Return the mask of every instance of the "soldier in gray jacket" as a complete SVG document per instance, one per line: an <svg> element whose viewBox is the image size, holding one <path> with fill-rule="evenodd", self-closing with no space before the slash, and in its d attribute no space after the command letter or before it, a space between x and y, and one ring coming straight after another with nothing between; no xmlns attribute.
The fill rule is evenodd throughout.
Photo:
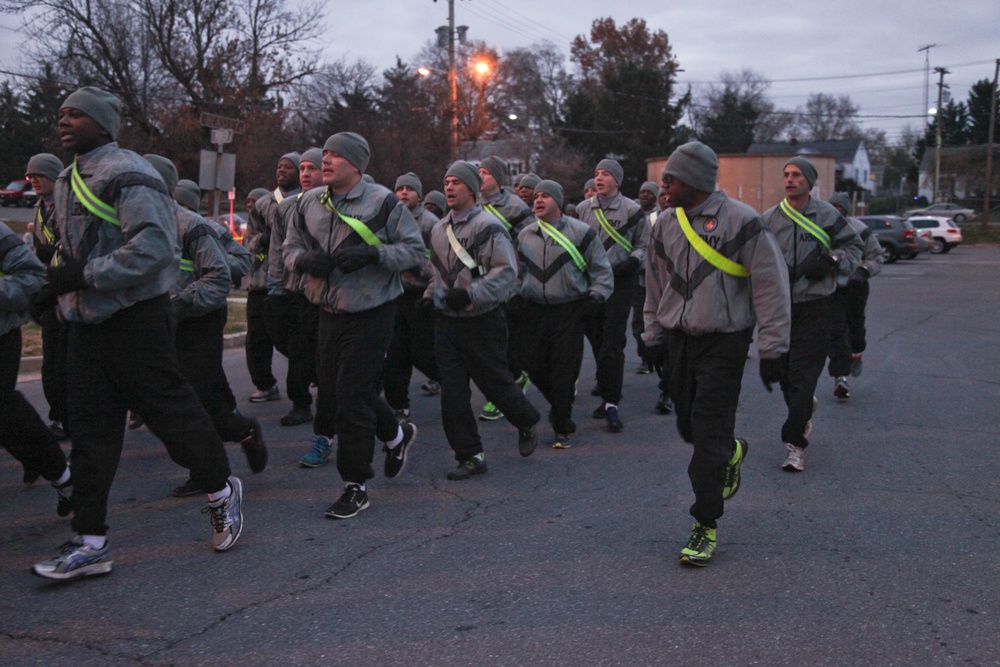
<svg viewBox="0 0 1000 667"><path fill-rule="evenodd" d="M747 442L734 436L736 414L746 359L755 324L759 326L758 344L761 360L761 376L768 388L781 375L773 369L788 349L790 320L789 284L782 256L773 236L765 230L758 215L749 207L715 190L718 163L714 151L697 141L681 145L668 160L662 179L673 207L661 213L651 235L646 269L645 338L648 356L659 361L666 357L670 391L675 400L678 431L694 448L688 471L695 499L690 511L695 520L690 540L680 553L682 563L706 566L715 551L717 520L723 515L724 501L736 494L740 484L740 468L748 450Z"/></svg>
<svg viewBox="0 0 1000 667"><path fill-rule="evenodd" d="M33 483L40 475L56 488L59 500L57 511L60 516L67 516L71 510L72 481L66 459L55 437L32 406L16 388L22 349L21 326L28 321L30 298L43 284L45 277L45 268L27 245L4 223L0 222L0 403L3 407L3 416L0 420L0 447L7 449L23 467L25 483Z"/></svg>
<svg viewBox="0 0 1000 667"><path fill-rule="evenodd" d="M620 432L624 427L617 407L622 397L622 390L628 318L632 303L632 295L638 280L638 269L645 261L649 226L639 205L619 193L624 174L621 165L613 159L603 159L595 169L596 195L580 203L577 208L577 217L591 226L599 236L611 263L615 280L615 288L612 295L599 311L586 319L585 330L597 362L597 389L603 401L592 415L595 419L605 418L610 432Z"/></svg>
<svg viewBox="0 0 1000 667"><path fill-rule="evenodd" d="M835 379L833 395L843 401L851 397L846 375L860 376L861 370L861 358L866 346L865 311L870 291L868 280L881 272L883 260L883 250L877 238L861 220L849 216L851 201L845 193L833 193L828 202L841 213L862 239L864 246L862 261L849 277L837 276L837 287L831 311L831 335L828 371L830 376Z"/></svg>
<svg viewBox="0 0 1000 667"><path fill-rule="evenodd" d="M172 206L177 224L178 242L181 249L180 267L175 285L170 289L170 298L177 321L175 340L181 373L190 382L210 417L217 433L224 441L240 443L252 472L259 473L265 469L268 455L260 423L254 418L248 418L239 411L223 366L224 331L228 316L228 299L231 283L229 266L218 235L219 226L206 220L195 212L174 201ZM171 193L177 188L178 176L174 163L163 156L148 154L143 156L159 173ZM204 491L196 480L191 476L184 484L175 488L172 493L176 498L196 495Z"/></svg>
<svg viewBox="0 0 1000 667"><path fill-rule="evenodd" d="M805 158L797 156L787 161L783 170L786 199L763 214L762 218L766 228L773 233L784 256L792 292L792 329L790 346L781 386L789 413L780 432L787 453L782 468L796 473L804 470L804 453L812 427L815 389L829 350L829 309L836 286L837 276L849 276L860 263L864 246L858 234L832 206L809 195L817 177L815 166Z"/></svg>
<svg viewBox="0 0 1000 667"><path fill-rule="evenodd" d="M318 390L314 445L329 448L332 435L338 436L337 467L346 488L341 496L325 513L329 518L346 519L369 507L366 482L374 476L372 465L376 435L385 443L385 476L392 479L401 473L417 429L412 424L397 424L391 409L379 395L379 381L383 360L392 335L396 300L403 292L400 272L419 266L424 260L424 244L416 223L408 208L383 186L361 180L371 155L367 141L357 133L345 132L331 136L324 144L322 162L323 187L303 194L298 214L288 228L284 247L285 267L308 275L304 295L320 309L317 364Z"/></svg>
<svg viewBox="0 0 1000 667"><path fill-rule="evenodd" d="M168 293L176 281L180 255L175 219L164 181L140 155L119 148L114 140L120 123L120 102L108 92L87 87L70 94L60 109L57 131L63 147L76 155L73 165L60 175L55 188L56 220L63 241L56 265L47 270L48 283L35 297L40 303L58 297L60 317L68 323L67 385L68 422L73 441L75 537L55 558L34 565L36 575L58 579L111 572L112 563L105 525L108 497L122 449L126 412L131 407L143 415L151 431L162 440L174 461L189 467L195 480L206 490L215 551L229 550L242 532L242 483L231 475L226 451L196 393L180 372L173 340L173 314Z"/></svg>
<svg viewBox="0 0 1000 667"><path fill-rule="evenodd" d="M422 307L436 309L435 350L441 377L441 406L443 427L459 465L446 474L449 480L462 480L487 471L484 450L471 404L470 379L475 382L487 399L497 405L519 432L519 453L529 457L537 445L536 425L541 417L515 383L507 363L507 327L503 311L499 306L508 300L517 275L517 261L511 240L502 222L476 204L482 179L477 168L467 162L457 161L448 170L443 184L450 211L431 231L432 278L422 301Z"/></svg>
<svg viewBox="0 0 1000 667"><path fill-rule="evenodd" d="M532 326L524 328L520 353L530 377L551 406L549 420L555 433L554 448L568 449L576 426L572 419L572 409L584 348L583 318L586 310L598 308L611 294L615 285L611 267L597 233L584 222L562 215L564 197L562 187L553 181L543 180L535 186L534 213L537 219L522 230L518 236L519 284L518 294L508 304L508 313L513 312Z"/></svg>

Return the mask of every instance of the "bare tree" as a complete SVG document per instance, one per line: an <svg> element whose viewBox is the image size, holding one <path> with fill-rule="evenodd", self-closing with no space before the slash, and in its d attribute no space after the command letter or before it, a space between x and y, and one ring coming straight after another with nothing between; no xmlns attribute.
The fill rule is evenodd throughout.
<svg viewBox="0 0 1000 667"><path fill-rule="evenodd" d="M796 111L796 128L799 140L822 141L859 137L863 134L856 120L859 109L851 100L849 95L834 96L822 93L815 93L810 95L804 107L799 107Z"/></svg>

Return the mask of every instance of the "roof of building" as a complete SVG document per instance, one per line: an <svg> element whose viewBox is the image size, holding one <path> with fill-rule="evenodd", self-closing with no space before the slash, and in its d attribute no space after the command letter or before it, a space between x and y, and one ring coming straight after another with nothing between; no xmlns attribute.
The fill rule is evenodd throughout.
<svg viewBox="0 0 1000 667"><path fill-rule="evenodd" d="M851 139L824 141L769 143L753 143L747 151L748 154L805 155L813 154L832 155L840 162L852 162L857 153L863 145L863 140L859 138Z"/></svg>

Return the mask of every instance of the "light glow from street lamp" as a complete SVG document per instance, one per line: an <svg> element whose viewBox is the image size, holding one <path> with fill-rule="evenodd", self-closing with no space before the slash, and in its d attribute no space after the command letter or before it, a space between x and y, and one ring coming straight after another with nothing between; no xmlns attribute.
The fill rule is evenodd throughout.
<svg viewBox="0 0 1000 667"><path fill-rule="evenodd" d="M425 67L420 67L417 71L419 75L425 77L430 75L431 71L429 68Z"/></svg>
<svg viewBox="0 0 1000 667"><path fill-rule="evenodd" d="M474 68L475 72L480 75L487 75L490 71L490 67L489 63L483 60L480 60L475 63Z"/></svg>

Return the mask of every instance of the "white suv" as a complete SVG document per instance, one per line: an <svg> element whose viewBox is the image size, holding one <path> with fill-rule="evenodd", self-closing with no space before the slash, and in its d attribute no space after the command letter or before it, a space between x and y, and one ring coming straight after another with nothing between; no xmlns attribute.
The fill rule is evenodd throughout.
<svg viewBox="0 0 1000 667"><path fill-rule="evenodd" d="M944 217L912 217L907 220L912 224L919 234L929 231L931 235L930 244L930 251L935 254L941 254L946 253L962 242L962 232L950 218Z"/></svg>

